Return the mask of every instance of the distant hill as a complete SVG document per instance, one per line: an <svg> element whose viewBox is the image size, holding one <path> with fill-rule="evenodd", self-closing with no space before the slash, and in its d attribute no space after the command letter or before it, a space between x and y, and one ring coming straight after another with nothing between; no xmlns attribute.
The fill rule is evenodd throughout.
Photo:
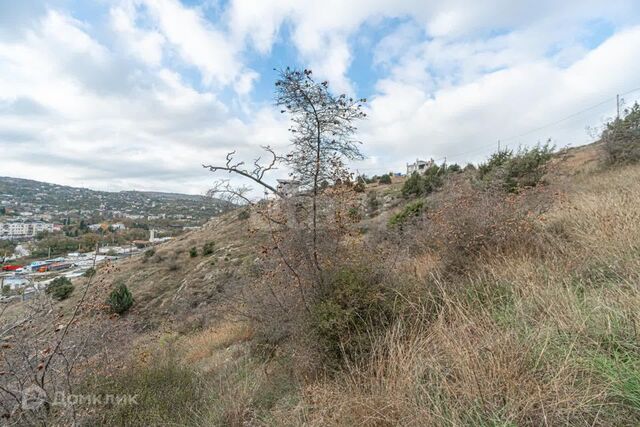
<svg viewBox="0 0 640 427"><path fill-rule="evenodd" d="M161 216L171 219L190 217L196 222L203 222L226 211L231 207L228 202L204 196L172 193L133 191L108 192L60 185L19 178L0 177L0 203L7 208L12 208L19 212L30 211L36 213L47 213L57 218L75 214L106 218L117 217L122 215L135 216Z"/></svg>

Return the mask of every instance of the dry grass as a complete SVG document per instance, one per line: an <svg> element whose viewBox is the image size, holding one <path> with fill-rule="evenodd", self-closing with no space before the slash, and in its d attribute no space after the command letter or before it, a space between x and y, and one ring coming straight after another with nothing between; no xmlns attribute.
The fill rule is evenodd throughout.
<svg viewBox="0 0 640 427"><path fill-rule="evenodd" d="M159 248L160 258L174 253L185 265L177 272L168 271L165 261L145 263L144 268L134 260L111 273L114 278L125 276L139 303L130 317L140 316L147 322L171 313L172 320L199 312L209 322L182 335L166 320L172 332L175 362L186 370L166 370L170 375L145 371L136 386L149 395L149 407L138 409L151 414L161 404L145 381L151 377L162 390L171 390L173 380L187 395L197 386L197 404L180 406L186 412L174 418L192 425L391 426L640 425L640 344L637 330L640 319L640 166L603 170L594 167L595 151L575 151L565 160L569 170L552 177L564 191L551 191L554 204L550 211L527 216L518 211L504 211L502 218L516 218L517 227L504 226L493 217L470 223L470 235L483 237L471 242L463 235L444 234L443 242L430 242L429 228L423 223L416 239L411 233L393 236L386 229L378 247L359 235L344 242L355 247L338 255L343 262L367 261L390 273L386 281L398 280L394 290L409 303L402 308L409 313L384 330L368 331L373 348L364 358L347 361L344 369L329 375L301 376L301 364L313 346L292 333L288 346L277 344L267 360L250 353L257 340L251 323L217 319L217 308L235 301L217 296L216 284L255 279L229 261L251 253L251 238L237 239L247 225L224 217L203 231ZM472 203L443 230L459 232L455 220L468 224L477 215L491 213L497 198ZM447 240L464 249L454 275L444 268ZM215 239L217 252L209 257L189 258L187 249ZM281 282L266 277L279 293L298 295L287 275ZM456 213L455 191L437 195ZM272 311L264 294L252 293L265 310ZM385 213L367 223L373 227L386 224ZM254 215L247 221L251 227L259 226ZM151 350L158 340L149 339L146 345ZM195 377L183 382L184 372ZM283 332L276 321L274 334Z"/></svg>
<svg viewBox="0 0 640 427"><path fill-rule="evenodd" d="M220 364L220 360L216 360L234 345L243 343L251 339L253 335L253 331L248 324L236 322L228 322L187 337L182 345L184 354L183 358L188 364L206 365L206 370L211 370ZM229 356L227 353L222 361L228 360Z"/></svg>
<svg viewBox="0 0 640 427"><path fill-rule="evenodd" d="M433 264L433 258L427 255L413 259L414 268L404 266L428 287L439 302L435 321L432 313L417 313L415 320L397 324L381 337L374 338L374 351L370 358L348 367L344 376L307 386L303 401L292 414L280 420L283 424L293 424L302 417L308 425L369 425L374 426L409 425L637 425L640 421L640 347L636 330L640 319L640 293L637 287L640 274L640 168L628 167L578 176L571 180L567 198L536 223L536 233L545 244L542 252L487 253L480 264L455 284L436 276L425 280L425 264Z"/></svg>

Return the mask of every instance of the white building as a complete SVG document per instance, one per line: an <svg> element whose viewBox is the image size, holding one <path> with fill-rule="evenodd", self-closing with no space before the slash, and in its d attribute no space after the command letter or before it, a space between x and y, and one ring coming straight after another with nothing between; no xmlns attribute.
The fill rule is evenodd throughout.
<svg viewBox="0 0 640 427"><path fill-rule="evenodd" d="M427 161L416 159L415 163L409 164L407 162L407 175L411 175L415 172L422 173L427 169L435 164L433 158L428 161Z"/></svg>
<svg viewBox="0 0 640 427"><path fill-rule="evenodd" d="M34 237L41 232L54 232L54 224L36 221L34 222L8 222L0 223L0 238L7 239L13 239Z"/></svg>

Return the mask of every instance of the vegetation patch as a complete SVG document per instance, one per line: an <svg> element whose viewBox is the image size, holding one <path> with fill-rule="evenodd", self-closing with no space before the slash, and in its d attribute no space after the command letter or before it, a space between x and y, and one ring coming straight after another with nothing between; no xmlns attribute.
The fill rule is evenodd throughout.
<svg viewBox="0 0 640 427"><path fill-rule="evenodd" d="M107 304L111 307L112 311L118 314L123 314L129 310L134 303L134 299L131 293L127 287L123 282L120 282L112 291L108 297Z"/></svg>
<svg viewBox="0 0 640 427"><path fill-rule="evenodd" d="M426 205L425 200L420 199L406 205L401 211L395 214L390 218L388 222L389 226L394 227L401 227L405 224L411 219L420 216L425 209Z"/></svg>
<svg viewBox="0 0 640 427"><path fill-rule="evenodd" d="M625 109L624 113L622 118L613 120L607 124L601 136L601 140L604 141L606 151L609 163L614 164L636 163L640 161L640 106L637 102L629 109Z"/></svg>
<svg viewBox="0 0 640 427"><path fill-rule="evenodd" d="M51 295L55 299L59 301L66 299L70 296L73 291L75 287L68 278L64 277L58 277L51 282L45 289L45 293Z"/></svg>

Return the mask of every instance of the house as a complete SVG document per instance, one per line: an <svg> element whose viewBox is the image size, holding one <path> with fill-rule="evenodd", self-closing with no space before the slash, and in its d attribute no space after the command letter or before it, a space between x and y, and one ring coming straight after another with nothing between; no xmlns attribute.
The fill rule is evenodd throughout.
<svg viewBox="0 0 640 427"><path fill-rule="evenodd" d="M300 181L292 179L278 179L277 191L285 197L289 197L298 193L301 185Z"/></svg>
<svg viewBox="0 0 640 427"><path fill-rule="evenodd" d="M425 170L434 165L435 161L431 159L427 161L416 159L415 163L409 164L407 162L407 175L410 175L414 173L414 172L423 173Z"/></svg>

